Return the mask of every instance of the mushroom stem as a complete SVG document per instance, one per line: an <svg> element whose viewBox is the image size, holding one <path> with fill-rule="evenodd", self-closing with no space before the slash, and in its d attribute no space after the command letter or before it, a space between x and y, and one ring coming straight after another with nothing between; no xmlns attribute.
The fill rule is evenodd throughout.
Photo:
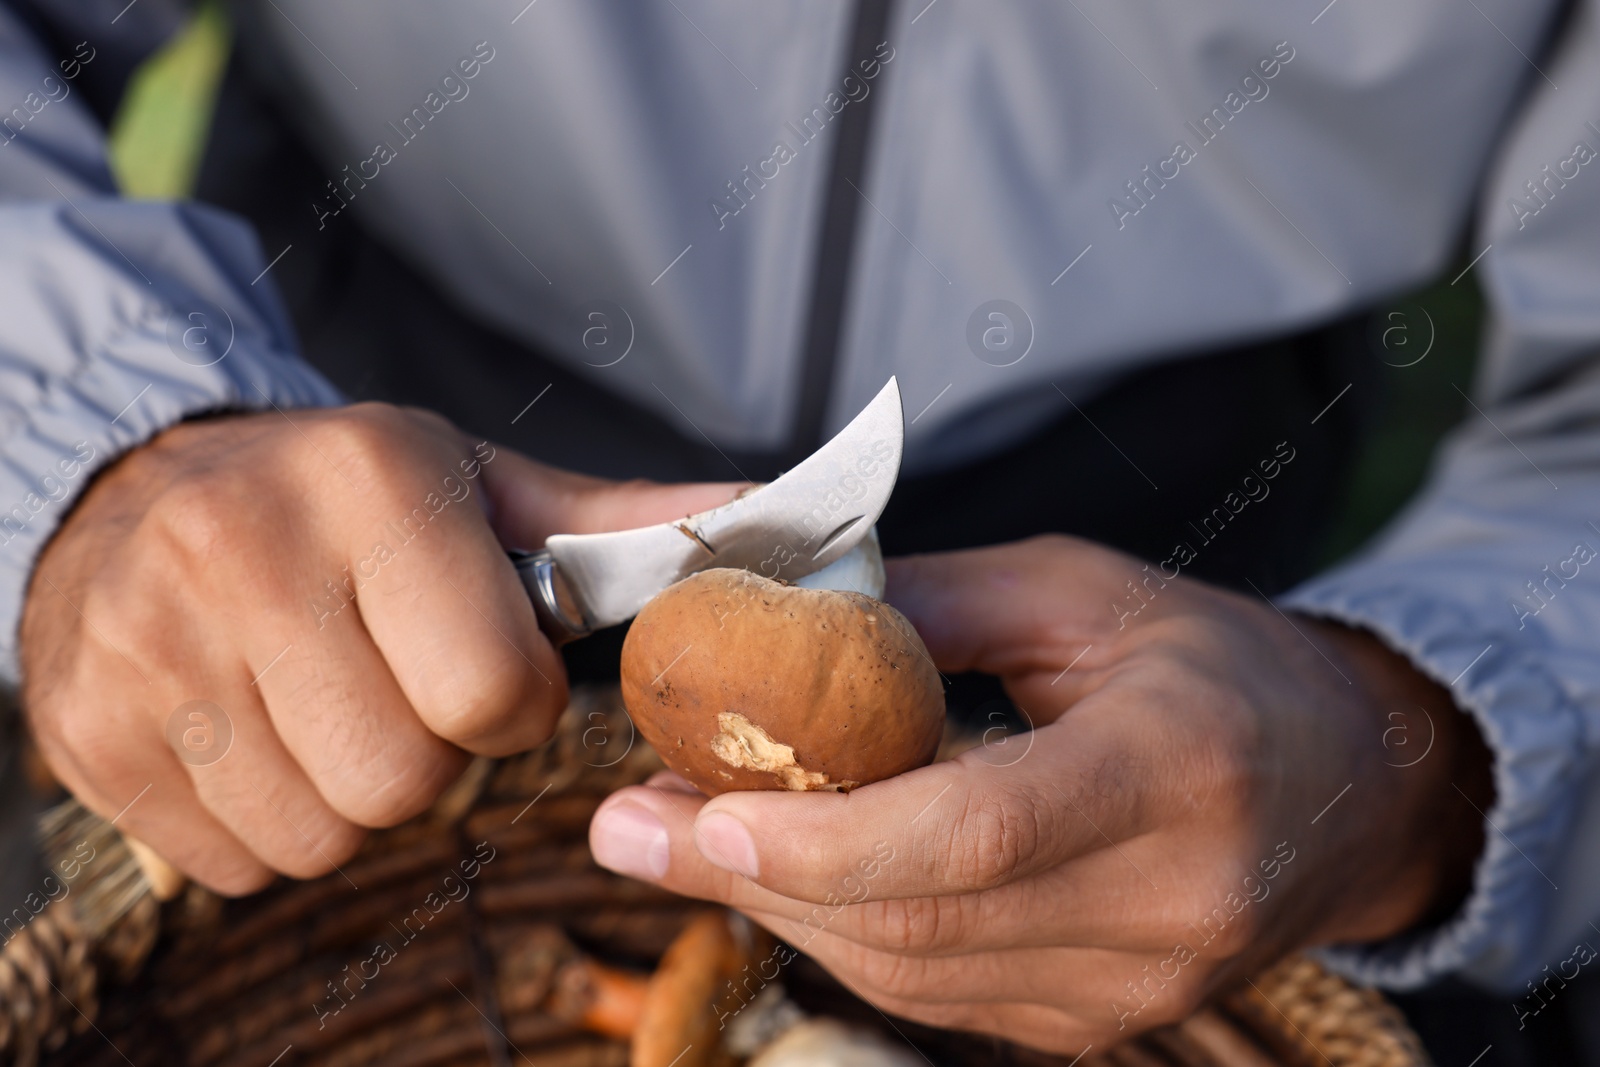
<svg viewBox="0 0 1600 1067"><path fill-rule="evenodd" d="M751 962L755 940L733 926L746 920L728 913L714 910L694 919L670 946L650 980L638 1027L633 1036L630 1067L712 1067L731 1059L721 1045L721 1020L718 1009L725 986Z"/></svg>
<svg viewBox="0 0 1600 1067"><path fill-rule="evenodd" d="M563 968L556 984L557 988L551 1007L561 1017L570 1019L589 1031L620 1039L631 1038L639 1026L643 1013L649 979L643 976L604 965L589 957L581 957Z"/></svg>

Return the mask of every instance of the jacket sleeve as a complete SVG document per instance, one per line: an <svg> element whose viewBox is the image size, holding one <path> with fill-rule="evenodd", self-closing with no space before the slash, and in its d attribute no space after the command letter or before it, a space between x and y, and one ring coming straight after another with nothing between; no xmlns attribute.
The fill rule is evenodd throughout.
<svg viewBox="0 0 1600 1067"><path fill-rule="evenodd" d="M248 227L235 217L194 204L120 200L107 165L104 135L72 84L96 58L92 42L79 44L72 55L48 57L11 12L0 5L0 681L17 681L17 626L33 561L96 470L187 416L213 410L289 408L339 403L337 391L295 355L291 326L264 271L268 264Z"/></svg>
<svg viewBox="0 0 1600 1067"><path fill-rule="evenodd" d="M1451 972L1497 990L1523 992L1525 981L1600 946L1600 941L1600 783L1600 155L1600 27L1595 0L1586 0L1531 83L1529 105L1507 132L1481 205L1473 251L1490 248L1475 268L1487 297L1492 323L1464 422L1443 445L1424 491L1362 556L1290 593L1284 604L1371 630L1452 691L1457 703L1474 715L1494 753L1497 799L1486 815L1485 841L1471 897L1443 927L1380 944L1331 950L1328 961L1359 979L1406 989Z"/></svg>

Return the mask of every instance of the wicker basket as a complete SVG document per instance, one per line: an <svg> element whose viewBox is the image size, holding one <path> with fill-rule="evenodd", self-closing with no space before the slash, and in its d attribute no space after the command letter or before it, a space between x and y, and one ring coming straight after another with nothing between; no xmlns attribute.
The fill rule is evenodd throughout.
<svg viewBox="0 0 1600 1067"><path fill-rule="evenodd" d="M493 763L482 760L423 817L371 837L361 854L333 875L311 882L284 882L249 899L227 901L195 888L159 907L137 877L68 895L43 910L0 954L0 1062L118 1067L156 1065L457 1067L529 1063L544 1067L621 1067L629 1062L628 1043L583 1026L584 966L648 975L679 933L708 906L600 870L585 845L588 819L605 794L660 767L647 745L631 745L631 728L613 690L579 690L555 741L529 756ZM1294 957L1181 1024L1081 1060L1078 1067L1313 1067L1409 1067L1429 1062L1399 1013L1377 993L1353 987L1306 959ZM879 1029L894 1042L909 1041L929 1063L1065 1064L1069 1062L991 1040L888 1021L799 956L778 981L805 1011ZM59 841L77 835L92 841L101 871L130 869L115 831L69 807L49 827Z"/></svg>

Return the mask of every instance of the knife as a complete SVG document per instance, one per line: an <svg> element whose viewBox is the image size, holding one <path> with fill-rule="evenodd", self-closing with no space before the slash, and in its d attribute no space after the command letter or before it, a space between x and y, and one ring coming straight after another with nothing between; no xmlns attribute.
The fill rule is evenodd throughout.
<svg viewBox="0 0 1600 1067"><path fill-rule="evenodd" d="M558 646L634 617L654 595L688 575L712 567L742 568L787 582L802 578L841 558L867 536L884 509L896 482L903 452L904 418L898 383L893 376L872 401L829 442L773 482L752 489L727 504L673 522L629 530L586 535L556 534L537 552L512 551L510 555L547 636Z"/></svg>
<svg viewBox="0 0 1600 1067"><path fill-rule="evenodd" d="M829 442L773 482L751 489L728 504L670 523L603 534L550 536L542 550L509 552L546 635L558 646L633 617L655 594L688 575L712 567L744 568L787 582L806 577L839 560L870 535L895 486L903 453L904 417L897 381L893 376L872 401ZM186 877L152 849L124 834L129 849L158 900L172 899L186 885Z"/></svg>

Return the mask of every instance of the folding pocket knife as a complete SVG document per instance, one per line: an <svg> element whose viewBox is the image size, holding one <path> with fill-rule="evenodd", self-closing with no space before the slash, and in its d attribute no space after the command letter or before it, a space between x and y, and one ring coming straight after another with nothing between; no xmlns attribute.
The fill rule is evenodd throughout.
<svg viewBox="0 0 1600 1067"><path fill-rule="evenodd" d="M743 568L773 579L796 581L839 560L866 538L888 502L898 476L903 451L904 417L898 383L892 377L875 398L829 442L771 483L755 487L725 505L672 522L616 532L552 535L540 551L510 553L546 634L559 645L632 618L658 592L693 573L713 567Z"/></svg>

